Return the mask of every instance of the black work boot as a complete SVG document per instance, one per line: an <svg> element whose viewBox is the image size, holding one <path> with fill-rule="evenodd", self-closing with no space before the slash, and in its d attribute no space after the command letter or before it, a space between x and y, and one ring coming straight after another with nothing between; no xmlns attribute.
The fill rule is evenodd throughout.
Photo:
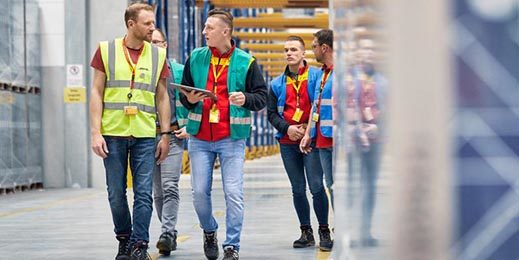
<svg viewBox="0 0 519 260"><path fill-rule="evenodd" d="M168 232L162 233L156 245L156 246L159 250L159 253L163 255L168 256L170 255L172 251L176 250L177 244L176 240L177 238L176 231L172 234Z"/></svg>
<svg viewBox="0 0 519 260"><path fill-rule="evenodd" d="M115 259L118 260L129 260L130 258L130 237L125 235L117 235L116 238L119 241L118 252Z"/></svg>
<svg viewBox="0 0 519 260"><path fill-rule="evenodd" d="M204 253L207 259L211 260L215 260L219 257L218 243L216 230L215 232L206 233L204 230Z"/></svg>
<svg viewBox="0 0 519 260"><path fill-rule="evenodd" d="M147 252L148 246L147 242L142 241L138 241L138 242L134 244L131 251L130 260L150 260L152 259Z"/></svg>
<svg viewBox="0 0 519 260"><path fill-rule="evenodd" d="M312 228L309 226L301 226L301 237L293 242L293 247L296 248L304 248L312 246L315 246L315 241Z"/></svg>
<svg viewBox="0 0 519 260"><path fill-rule="evenodd" d="M319 235L320 239L319 248L321 251L331 251L331 250L333 246L333 241L331 237L330 230L328 227L329 226L320 226L319 229Z"/></svg>
<svg viewBox="0 0 519 260"><path fill-rule="evenodd" d="M223 260L239 260L239 254L237 250L232 246L226 246L224 249L224 256Z"/></svg>

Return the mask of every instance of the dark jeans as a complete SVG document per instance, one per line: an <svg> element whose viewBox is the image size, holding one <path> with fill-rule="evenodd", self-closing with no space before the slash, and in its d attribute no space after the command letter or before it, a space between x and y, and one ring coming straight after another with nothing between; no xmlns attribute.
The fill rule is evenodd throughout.
<svg viewBox="0 0 519 260"><path fill-rule="evenodd" d="M328 199L323 186L323 174L319 158L319 153L317 149L313 149L311 153L305 155L300 152L298 144L280 144L281 157L292 187L293 202L301 225L310 225L310 212L309 203L306 194L306 181L308 181L308 185L313 198L313 205L316 216L320 225L328 224Z"/></svg>
<svg viewBox="0 0 519 260"><path fill-rule="evenodd" d="M130 235L131 242L144 241L149 242L149 228L152 211L152 176L154 171L155 161L155 138L124 138L104 136L108 150L108 157L104 159L104 163L106 171L106 179L109 201L116 235ZM133 224L131 218L126 194L127 184L128 156L132 173L134 197L133 214Z"/></svg>
<svg viewBox="0 0 519 260"><path fill-rule="evenodd" d="M330 194L330 198L332 206L332 208L334 208L334 204L333 185L334 181L333 174L333 148L320 148L316 150L318 150L324 176L327 190Z"/></svg>
<svg viewBox="0 0 519 260"><path fill-rule="evenodd" d="M381 144L377 143L371 143L369 151L361 152L361 183L362 187L361 191L362 203L362 216L361 233L361 237L366 238L371 237L371 225L373 213L375 205L376 191L376 183L378 176L379 172L380 158L380 150Z"/></svg>

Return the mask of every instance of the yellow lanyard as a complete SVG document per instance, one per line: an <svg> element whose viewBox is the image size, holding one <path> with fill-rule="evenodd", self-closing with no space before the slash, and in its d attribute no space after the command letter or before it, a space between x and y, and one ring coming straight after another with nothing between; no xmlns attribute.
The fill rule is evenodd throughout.
<svg viewBox="0 0 519 260"><path fill-rule="evenodd" d="M217 82L219 78L222 74L226 67L226 65L225 63L221 65L221 67L217 73L216 69L217 71L217 66L220 66L221 57L220 59L219 57L218 62L216 65L212 64L212 71L214 76L213 85L213 91L215 95L219 95L217 93ZM216 101L213 101L213 109L217 108L216 107Z"/></svg>
<svg viewBox="0 0 519 260"><path fill-rule="evenodd" d="M291 77L288 77L288 82L291 83L296 92L296 107L299 108L300 106L300 90L303 83L307 78L308 70L304 70L306 71L301 75L302 79L303 80L299 81L299 76L296 76L295 82Z"/></svg>

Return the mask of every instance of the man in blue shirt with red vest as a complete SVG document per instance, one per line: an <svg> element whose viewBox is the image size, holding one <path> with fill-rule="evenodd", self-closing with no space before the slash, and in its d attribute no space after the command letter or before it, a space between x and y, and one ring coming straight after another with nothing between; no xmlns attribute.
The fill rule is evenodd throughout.
<svg viewBox="0 0 519 260"><path fill-rule="evenodd" d="M272 80L268 101L268 115L269 121L278 131L276 137L280 144L281 157L292 187L293 201L300 224L301 237L293 242L293 248L302 248L314 246L315 242L311 226L309 201L306 196L306 179L313 197L313 205L320 229L328 229L328 200L323 183L323 175L318 150L314 150L305 155L299 149L299 142L303 138L310 115L311 108L314 97L314 90L316 83L319 79L320 72L318 68L308 66L304 58L305 48L303 38L296 36L290 36L285 43L284 49L287 65L284 73ZM322 251L330 251L332 242L329 236L321 240L319 246Z"/></svg>
<svg viewBox="0 0 519 260"><path fill-rule="evenodd" d="M191 136L189 140L188 147L192 170L191 179L194 207L204 234L204 254L209 259L217 259L219 254L216 234L218 225L212 213L211 195L213 166L217 155L221 162L222 178L226 204L226 238L223 244L225 260L239 259L240 239L243 221L243 170L245 143L250 134L251 124L251 112L265 108L267 96L266 85L255 59L249 54L236 47L232 37L232 15L227 11L216 9L209 12L203 32L208 46L194 49L185 65L182 84L211 91L217 96L217 100L204 99L204 95L197 91L185 92L181 95L181 103L189 109L187 131Z"/></svg>

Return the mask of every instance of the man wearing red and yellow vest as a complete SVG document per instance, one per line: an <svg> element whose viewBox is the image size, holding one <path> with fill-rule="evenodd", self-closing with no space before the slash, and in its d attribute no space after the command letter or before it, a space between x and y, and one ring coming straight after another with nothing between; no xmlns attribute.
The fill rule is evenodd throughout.
<svg viewBox="0 0 519 260"><path fill-rule="evenodd" d="M304 248L316 245L311 226L309 203L306 194L306 180L308 184L313 200L313 206L319 225L319 229L328 229L329 202L323 184L323 175L318 150L314 150L307 154L302 153L299 149L299 142L303 138L310 115L311 108L314 97L314 89L321 73L320 69L308 65L304 59L305 49L303 38L296 36L291 36L286 40L284 48L287 65L284 73L272 80L268 100L268 120L278 131L276 137L280 144L281 157L292 187L293 203L300 223L301 237L293 242L293 248ZM328 250L331 241L320 241L323 250Z"/></svg>
<svg viewBox="0 0 519 260"><path fill-rule="evenodd" d="M300 144L300 150L305 153L309 153L313 149L309 146L315 137L315 146L318 150L327 188L330 194L330 198L333 206L333 157L333 122L332 99L333 59L333 30L324 29L315 33L312 45L313 50L317 61L323 64L319 78L315 87L314 102L309 121L309 126ZM327 241L330 241L330 230L320 230L319 235ZM331 250L333 242L326 246L321 246L321 249L325 248Z"/></svg>
<svg viewBox="0 0 519 260"><path fill-rule="evenodd" d="M245 143L250 134L251 124L251 111L258 111L266 106L267 88L255 59L249 54L237 48L232 40L233 18L229 12L216 9L209 12L203 32L208 47L197 48L191 54L185 65L182 84L211 91L217 96L217 100L206 99L198 92L192 91L181 95L181 102L189 109L187 131L191 136L188 143L188 149L191 162L191 179L194 205L204 234L204 253L208 259L217 259L219 254L216 233L218 225L212 214L211 193L213 167L217 155L221 161L222 178L226 204L226 239L223 244L225 260L239 259L240 239L243 220L243 168Z"/></svg>
<svg viewBox="0 0 519 260"><path fill-rule="evenodd" d="M125 11L125 21L127 29L126 37L100 42L91 64L94 69L94 77L90 103L91 129L91 143L93 151L104 160L108 195L116 237L119 242L119 249L116 259L120 260L129 259L149 259L147 252L149 237L149 228L152 211L152 178L155 162L160 163L165 159L169 151L170 107L166 86L166 79L170 76L166 63L166 50L152 46L149 42L155 27L154 8L145 4L132 4ZM132 222L126 195L128 161L132 172L134 197L133 216ZM156 107L160 118L160 126L163 133L157 147L155 146L156 128Z"/></svg>

